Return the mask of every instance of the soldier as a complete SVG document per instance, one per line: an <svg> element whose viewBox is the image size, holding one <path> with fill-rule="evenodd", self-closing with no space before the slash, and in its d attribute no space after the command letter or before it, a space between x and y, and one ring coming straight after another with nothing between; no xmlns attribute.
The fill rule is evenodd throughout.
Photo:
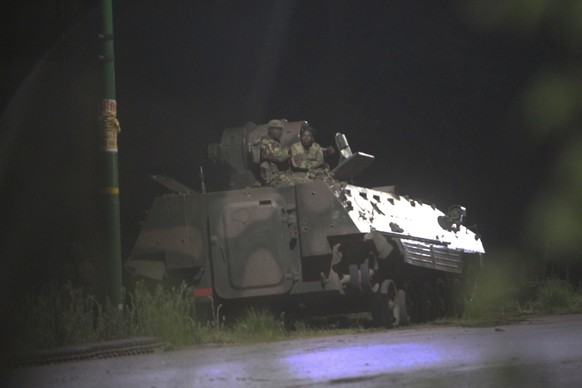
<svg viewBox="0 0 582 388"><path fill-rule="evenodd" d="M284 125L282 121L274 119L267 124L268 134L260 139L260 176L262 183L272 186L282 185L288 180L284 179L289 171L290 150L286 147L282 146L280 142Z"/></svg>
<svg viewBox="0 0 582 388"><path fill-rule="evenodd" d="M315 141L316 129L304 122L300 130L300 141L291 145L291 159L293 170L300 173L304 172L308 181L319 177L323 178L329 175L329 168L324 159L324 154L332 155L335 151L331 146L324 149Z"/></svg>

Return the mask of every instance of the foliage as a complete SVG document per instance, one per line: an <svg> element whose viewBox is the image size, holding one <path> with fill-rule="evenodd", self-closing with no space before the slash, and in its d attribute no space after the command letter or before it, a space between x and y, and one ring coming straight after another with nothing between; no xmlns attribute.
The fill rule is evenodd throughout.
<svg viewBox="0 0 582 388"><path fill-rule="evenodd" d="M62 287L48 286L41 289L35 294L26 295L15 319L19 328L17 346L22 349L39 349L98 341L106 339L119 338L127 336L127 328L120 312L108 303L103 306L94 296L86 295L82 289L73 287L69 282Z"/></svg>
<svg viewBox="0 0 582 388"><path fill-rule="evenodd" d="M233 333L234 337L246 342L253 341L279 340L285 338L285 331L283 321L277 321L274 315L266 309L256 309L252 307L246 310L242 316L233 327Z"/></svg>
<svg viewBox="0 0 582 388"><path fill-rule="evenodd" d="M572 286L566 281L553 277L543 283L539 289L537 295L537 299L531 302L531 307L537 311L550 313L554 312L559 313L563 313L576 312L576 302L578 298Z"/></svg>
<svg viewBox="0 0 582 388"><path fill-rule="evenodd" d="M139 336L153 336L178 346L201 341L203 329L194 317L194 302L185 285L165 291L160 285L149 291L143 283L138 282L133 293L129 295L130 304L122 312L109 303L101 304L95 296L86 294L83 289L74 287L69 283L59 288L53 286L44 288L32 295L25 296L15 319L20 329L15 346L22 350L51 348L84 343Z"/></svg>
<svg viewBox="0 0 582 388"><path fill-rule="evenodd" d="M137 282L134 292L130 296L129 317L129 335L134 336L152 336L160 338L176 345L182 345L189 344L199 328L194 316L195 307L193 298L189 297L188 287L184 284L177 288L172 288L166 291L159 283L151 292L146 287L144 282Z"/></svg>
<svg viewBox="0 0 582 388"><path fill-rule="evenodd" d="M68 284L60 288L48 287L33 295L27 295L17 318L20 329L18 348L24 350L61 347L69 345L140 336L156 337L175 346L209 343L230 343L275 341L284 339L358 332L369 326L367 314L354 314L347 316L333 316L284 321L264 308L248 308L230 325L226 324L221 305L213 305L209 321L197 319L194 301L186 284L166 290L160 285L149 288L140 281L128 296L129 304L122 312L108 303L102 304L93 295L88 295L81 289ZM525 315L556 313L582 313L582 292L563 280L553 277L543 281L537 282L514 276L503 267L491 267L479 275L474 299L467 298L463 318L455 323L467 325L491 325L518 319Z"/></svg>
<svg viewBox="0 0 582 388"><path fill-rule="evenodd" d="M499 271L493 270L483 274L479 280L481 285L474 301L465 300L465 312L461 323L468 325L485 325L501 323L519 319L526 315L582 313L582 290L577 290L569 283L556 277L551 277L542 281L534 281L523 279L517 282L510 276L504 278Z"/></svg>
<svg viewBox="0 0 582 388"><path fill-rule="evenodd" d="M527 281L521 276L516 274L515 270L507 265L508 262L500 262L494 265L487 265L476 275L475 284L476 284L471 296L465 298L464 305L463 324L487 325L513 318L518 312L516 309L516 302L523 298L524 290L527 289Z"/></svg>
<svg viewBox="0 0 582 388"><path fill-rule="evenodd" d="M527 0L457 0L456 5L460 15L468 24L487 35L509 36L522 44L545 48L539 62L534 65L526 83L514 102L513 113L509 121L513 130L525 129L528 136L523 136L521 143L526 147L533 146L529 151L534 156L531 166L540 184L529 189L535 194L526 205L523 229L526 244L537 252L546 261L567 266L572 260L579 261L582 248L582 152L582 137L579 130L582 125L582 90L579 86L582 79L579 50L582 39L582 3L577 1Z"/></svg>

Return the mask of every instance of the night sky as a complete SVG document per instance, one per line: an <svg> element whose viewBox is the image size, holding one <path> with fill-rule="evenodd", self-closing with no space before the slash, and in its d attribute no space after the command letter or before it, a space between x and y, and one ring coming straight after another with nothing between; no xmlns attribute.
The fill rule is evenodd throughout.
<svg viewBox="0 0 582 388"><path fill-rule="evenodd" d="M453 203L465 203L474 222L489 222L487 233L503 240L509 237L497 230L496 219L489 219L492 206L502 212L521 211L522 201L512 195L507 205L493 198L501 192L522 192L532 185L530 144L524 132L507 124L513 104L537 65L543 60L543 53L507 36L482 36L458 19L450 5L420 5L415 2L372 2L364 8L359 2L259 2L251 6L245 2L220 5L201 3L182 5L178 13L174 5L127 6L118 10L117 39L119 116L124 129L120 138L121 185L133 183L148 171L175 176L197 189L197 167L204 162L207 143L219 140L223 128L243 125L247 121L263 123L274 117L309 121L319 130L318 141L330 145L336 131L346 132L353 149L376 155L376 164L357 181L363 185L397 184L398 190L446 208ZM516 228L516 220L502 220L511 223Z"/></svg>
<svg viewBox="0 0 582 388"><path fill-rule="evenodd" d="M552 34L554 18L539 24L523 22L497 28L475 22L470 9L454 1L173 1L114 1L118 117L123 128L119 138L119 164L123 257L127 257L152 198L166 191L147 176L151 173L166 174L199 190L198 169L204 165L211 187L214 177L206 155L207 143L220 141L222 130L251 122L264 123L273 118L308 121L318 129L318 143L331 146L335 132L345 132L353 150L374 154L377 161L355 183L364 186L396 185L398 192L433 203L444 210L454 202L468 207L469 222L478 224L486 247L521 244L524 218L535 191L547 183L557 141L541 142L522 113L524 95L541 70L550 65L567 63L573 51ZM2 259L9 263L5 273L13 281L34 266L47 277L60 277L62 257L70 253L70 243L88 238L98 212L95 208L97 136L95 126L99 101L99 64L96 60L98 13L92 2L48 1L24 1L15 6L8 27L9 45L3 56L0 180L2 199Z"/></svg>

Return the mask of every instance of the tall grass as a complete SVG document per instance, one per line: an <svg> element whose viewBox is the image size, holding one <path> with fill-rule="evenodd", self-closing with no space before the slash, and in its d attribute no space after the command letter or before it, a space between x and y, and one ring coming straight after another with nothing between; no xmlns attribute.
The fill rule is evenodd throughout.
<svg viewBox="0 0 582 388"><path fill-rule="evenodd" d="M463 316L462 323L472 325L488 325L518 319L526 315L582 313L582 290L576 288L566 281L554 277L544 280L537 281L513 276L508 272L504 273L503 268L493 268L482 273L478 280L478 287L475 299L470 301L465 300L465 311Z"/></svg>
<svg viewBox="0 0 582 388"><path fill-rule="evenodd" d="M251 307L247 309L233 327L233 336L244 341L266 341L279 340L285 338L286 335L283 321L277 320L271 312L265 309L256 309Z"/></svg>
<svg viewBox="0 0 582 388"><path fill-rule="evenodd" d="M573 313L582 311L582 295L576 291L572 285L563 280L553 277L544 282L540 287L537 293L537 298L531 302L531 309L548 313Z"/></svg>
<svg viewBox="0 0 582 388"><path fill-rule="evenodd" d="M25 296L15 319L20 330L16 340L11 342L18 351L61 347L70 345L133 337L154 337L176 346L207 343L224 343L273 340L284 338L285 334L282 322L276 320L271 314L264 310L248 309L234 324L227 327L221 312L222 305L212 306L211 320L199 321L196 315L196 307L189 288L185 284L165 290L160 284L148 288L144 282L137 282L127 298L128 303L123 311L113 307L109 303L102 304L92 295L87 294L83 289L73 287L70 283L60 287L47 287L32 295Z"/></svg>
<svg viewBox="0 0 582 388"><path fill-rule="evenodd" d="M104 305L98 302L96 298L90 295L86 295L82 289L73 287L69 282L62 287L48 286L41 289L35 294L25 296L16 315L15 320L19 329L14 342L20 350L39 349L98 341L114 338L121 338L127 335L126 327L119 312L108 304Z"/></svg>
<svg viewBox="0 0 582 388"><path fill-rule="evenodd" d="M249 308L231 325L226 325L221 311L222 305L212 306L212 317L207 321L199 321L196 317L196 305L186 284L166 290L160 285L149 288L142 282L138 282L132 292L127 295L127 306L121 311L107 303L103 304L93 296L69 284L59 287L47 287L33 295L26 296L15 319L19 330L15 343L18 351L60 347L69 345L141 336L155 337L177 346L207 343L261 342L317 335L326 335L326 331L339 330L334 325L314 328L297 320L292 331L286 330L283 321L273 316L267 309ZM564 281L554 278L538 283L523 281L516 282L514 277L503 275L503 269L492 269L480 274L475 300L467 300L464 316L460 323L471 325L493 324L528 314L567 313L582 313L582 293ZM356 324L342 330L362 330L361 318Z"/></svg>
<svg viewBox="0 0 582 388"><path fill-rule="evenodd" d="M165 291L161 285L157 285L152 291L148 290L143 282L137 282L134 292L130 296L130 304L128 310L128 320L129 336L152 336L161 338L178 346L191 343L199 326L195 319L195 312L194 299L190 297L188 288L185 284Z"/></svg>
<svg viewBox="0 0 582 388"><path fill-rule="evenodd" d="M88 294L81 288L75 288L69 283L59 288L53 286L44 288L34 294L25 296L14 318L19 329L18 338L12 342L20 350L43 349L85 343L140 336L153 336L178 346L193 343L200 327L194 317L194 303L185 285L165 291L160 285L149 291L142 282L138 282L133 292L128 295L129 305L122 311L108 303L101 303L95 296Z"/></svg>

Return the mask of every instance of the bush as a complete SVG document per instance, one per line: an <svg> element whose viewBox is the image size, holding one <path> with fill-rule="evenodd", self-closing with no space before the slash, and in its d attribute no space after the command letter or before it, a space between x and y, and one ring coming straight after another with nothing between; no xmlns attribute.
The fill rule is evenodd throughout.
<svg viewBox="0 0 582 388"><path fill-rule="evenodd" d="M124 337L127 335L127 327L121 316L121 312L107 304L104 306L98 302L96 298L90 295L86 295L82 289L73 287L69 282L61 287L49 286L41 288L34 294L24 296L19 309L16 313L15 321L18 326L19 334L15 341L17 348L24 350L50 348Z"/></svg>
<svg viewBox="0 0 582 388"><path fill-rule="evenodd" d="M248 341L253 341L260 340L262 341L284 339L285 335L284 323L276 319L272 313L265 309L256 309L251 307L246 310L241 318L236 323L233 328L233 333L235 337Z"/></svg>
<svg viewBox="0 0 582 388"><path fill-rule="evenodd" d="M143 282L137 282L134 290L128 296L129 305L122 312L108 303L103 304L82 289L74 287L69 283L59 288L46 287L24 298L15 317L16 333L11 339L11 346L22 351L56 347L139 336L154 337L176 346L206 343L224 343L280 340L289 337L301 337L328 334L340 327L349 332L363 327L360 315L341 325L337 318L327 317L295 322L293 334L286 332L284 322L276 318L266 309L248 308L237 321L226 327L222 306L212 306L212 319L206 323L196 320L194 299L185 284L166 290L160 284L148 289ZM466 300L464 316L460 323L470 325L489 325L515 319L524 314L571 313L582 312L582 293L576 291L569 283L554 277L538 284L521 280L517 282L509 273L501 268L490 268L480 274L474 300Z"/></svg>
<svg viewBox="0 0 582 388"><path fill-rule="evenodd" d="M520 304L519 297L520 291L524 286L521 281L515 282L515 276L504 266L498 266L494 267L490 266L482 270L478 275L476 279L476 288L473 300L465 299L464 303L463 323L468 324L486 325L496 323L513 317L520 312Z"/></svg>
<svg viewBox="0 0 582 388"><path fill-rule="evenodd" d="M555 312L565 313L568 312L575 312L576 296L573 287L567 282L554 277L545 281L538 290L537 299L532 303L532 307L540 312L548 313Z"/></svg>
<svg viewBox="0 0 582 388"><path fill-rule="evenodd" d="M465 301L465 311L463 323L468 324L493 324L502 321L517 319L525 314L532 315L559 313L582 313L582 293L578 291L568 282L555 277L540 282L530 281L511 282L511 277L502 277L499 271L491 270L479 279L479 291L474 301Z"/></svg>
<svg viewBox="0 0 582 388"><path fill-rule="evenodd" d="M200 339L200 326L194 318L194 301L185 285L166 291L159 285L152 291L147 290L143 282L138 282L133 293L129 295L130 304L123 312L108 303L102 304L92 295L87 295L83 289L74 287L69 283L59 288L53 286L40 289L37 293L25 296L15 319L20 332L17 341L12 341L17 349L26 350L50 348L138 336L152 336L176 345L191 344L195 338Z"/></svg>
<svg viewBox="0 0 582 388"><path fill-rule="evenodd" d="M195 313L194 299L190 295L188 287L183 283L180 287L165 291L161 285L156 285L153 291L148 291L144 282L137 282L134 292L130 295L129 318L129 336L150 336L157 337L178 346L192 343L199 326L195 319Z"/></svg>

